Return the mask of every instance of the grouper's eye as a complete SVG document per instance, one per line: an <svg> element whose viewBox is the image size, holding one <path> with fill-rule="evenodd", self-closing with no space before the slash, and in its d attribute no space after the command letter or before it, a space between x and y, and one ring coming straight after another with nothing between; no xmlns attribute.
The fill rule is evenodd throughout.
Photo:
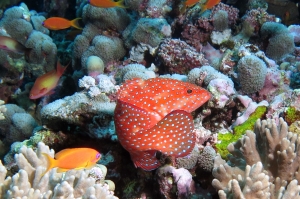
<svg viewBox="0 0 300 199"><path fill-rule="evenodd" d="M190 89L188 89L187 92L189 94L191 94L193 91Z"/></svg>

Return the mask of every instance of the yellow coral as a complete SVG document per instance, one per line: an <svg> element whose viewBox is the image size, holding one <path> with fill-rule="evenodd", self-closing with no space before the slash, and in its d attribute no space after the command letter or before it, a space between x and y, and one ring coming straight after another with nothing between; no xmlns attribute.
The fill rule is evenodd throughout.
<svg viewBox="0 0 300 199"><path fill-rule="evenodd" d="M296 121L292 123L289 127L289 131L297 134L300 135L300 121Z"/></svg>

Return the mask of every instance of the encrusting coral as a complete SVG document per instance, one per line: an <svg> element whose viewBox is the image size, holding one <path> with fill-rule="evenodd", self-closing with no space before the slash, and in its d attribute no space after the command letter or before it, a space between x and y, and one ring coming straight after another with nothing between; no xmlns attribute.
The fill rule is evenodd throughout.
<svg viewBox="0 0 300 199"><path fill-rule="evenodd" d="M19 171L11 177L10 176L6 177L7 170L0 161L0 198L4 199L19 198L25 198L36 199L40 198L49 199L69 199L73 198L92 199L98 198L105 199L117 199L117 197L113 196L114 184L110 181L105 181L104 179L107 171L104 165L98 165L89 170L71 170L65 173L57 173L55 168L44 175L42 175L47 166L47 162L42 153L46 153L53 157L55 152L43 143L39 142L36 153L32 149L24 146L20 149L20 153L15 155L15 159L16 163L19 168Z"/></svg>
<svg viewBox="0 0 300 199"><path fill-rule="evenodd" d="M227 163L217 154L214 164L213 175L216 178L212 181L212 185L216 188L221 199L226 198L292 198L290 197L300 198L300 185L297 184L300 179L299 171L300 153L299 149L300 139L298 135L288 131L288 125L281 117L279 121L279 126L277 126L275 120L257 120L254 131L247 130L245 135L236 142L229 144L228 149L231 154Z"/></svg>

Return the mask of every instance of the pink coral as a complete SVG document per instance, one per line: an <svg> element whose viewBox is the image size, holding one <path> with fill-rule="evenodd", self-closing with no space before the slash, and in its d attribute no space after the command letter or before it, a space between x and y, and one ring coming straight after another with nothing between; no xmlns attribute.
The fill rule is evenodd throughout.
<svg viewBox="0 0 300 199"><path fill-rule="evenodd" d="M194 193L195 193L195 185L191 175L189 171L183 168L177 169L175 167L169 166L163 166L165 167L160 167L157 171L158 181L160 188L161 194L167 198L174 198L175 194L177 197L179 199L187 198L189 194ZM173 186L177 187L174 190Z"/></svg>
<svg viewBox="0 0 300 199"><path fill-rule="evenodd" d="M213 27L211 19L203 18L199 18L196 22L195 24L186 24L183 26L183 30L181 34L184 39L185 39L187 43L197 49L197 51L200 51L202 47L201 43L205 43L206 42L210 39L210 35L214 28Z"/></svg>
<svg viewBox="0 0 300 199"><path fill-rule="evenodd" d="M236 8L235 8L232 6L227 5L223 3L220 3L218 4L212 8L210 18L214 18L212 17L220 10L226 11L228 15L228 21L229 25L231 25L235 24L237 19L238 19L238 14L239 10Z"/></svg>
<svg viewBox="0 0 300 199"><path fill-rule="evenodd" d="M208 64L208 60L205 59L203 54L196 51L196 49L190 46L185 42L178 39L165 39L163 43L161 45L158 51L158 56L162 59L163 63L167 66L170 73L185 74L191 70L191 69Z"/></svg>
<svg viewBox="0 0 300 199"><path fill-rule="evenodd" d="M294 37L294 42L299 44L300 42L300 25L290 25L288 28L289 33Z"/></svg>

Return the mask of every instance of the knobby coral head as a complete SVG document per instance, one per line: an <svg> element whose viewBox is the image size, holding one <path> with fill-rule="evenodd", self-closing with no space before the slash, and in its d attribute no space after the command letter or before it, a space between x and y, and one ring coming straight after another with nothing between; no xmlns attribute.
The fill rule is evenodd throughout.
<svg viewBox="0 0 300 199"><path fill-rule="evenodd" d="M210 96L209 92L202 88L192 84L172 79L164 78L153 78L148 80L136 79L127 81L123 84L118 92L117 105L115 111L115 119L116 131L121 145L131 154L131 158L136 167L140 167L146 170L153 170L160 166L158 161L155 156L157 151L161 151L162 153L176 157L182 157L188 155L194 147L196 138L193 132L193 119L190 113L209 100Z"/></svg>

